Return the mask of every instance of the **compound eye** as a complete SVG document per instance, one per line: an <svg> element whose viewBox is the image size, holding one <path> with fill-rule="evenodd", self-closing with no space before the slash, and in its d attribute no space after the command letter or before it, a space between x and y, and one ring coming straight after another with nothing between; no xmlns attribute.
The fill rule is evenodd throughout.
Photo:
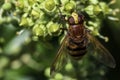
<svg viewBox="0 0 120 80"><path fill-rule="evenodd" d="M79 24L82 24L84 21L84 15L79 15L78 20Z"/></svg>
<svg viewBox="0 0 120 80"><path fill-rule="evenodd" d="M74 25L75 23L74 18L72 17L70 17L68 18L68 22L70 25Z"/></svg>

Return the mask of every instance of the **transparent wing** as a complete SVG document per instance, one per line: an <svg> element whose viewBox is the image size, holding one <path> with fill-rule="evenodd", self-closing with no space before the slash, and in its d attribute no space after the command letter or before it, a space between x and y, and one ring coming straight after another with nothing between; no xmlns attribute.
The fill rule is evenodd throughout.
<svg viewBox="0 0 120 80"><path fill-rule="evenodd" d="M87 34L88 38L93 45L96 52L94 52L95 59L96 57L97 59L98 60L104 64L112 68L115 68L116 64L114 59L110 53L98 40L93 36L89 33Z"/></svg>
<svg viewBox="0 0 120 80"><path fill-rule="evenodd" d="M55 58L53 63L52 63L50 71L50 75L53 75L53 73L60 70L66 63L66 59L67 57L65 45L66 45L67 37L66 35L65 38L63 40L61 45Z"/></svg>

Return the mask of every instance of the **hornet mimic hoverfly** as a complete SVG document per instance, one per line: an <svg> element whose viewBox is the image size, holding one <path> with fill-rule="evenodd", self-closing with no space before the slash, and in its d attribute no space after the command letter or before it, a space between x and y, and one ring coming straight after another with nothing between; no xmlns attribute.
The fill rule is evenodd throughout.
<svg viewBox="0 0 120 80"><path fill-rule="evenodd" d="M84 16L82 14L78 14L74 12L73 12L71 16L69 17L67 21L69 25L68 29L67 30L67 34L63 40L61 45L56 56L54 61L51 66L50 73L51 74L56 71L60 70L61 66L63 66L63 64L65 60L67 54L68 54L75 60L79 60L86 54L87 50L87 48L90 46L87 44L92 43L93 45L96 52L97 50L97 55L98 55L97 59L104 64L112 68L114 68L116 66L114 58L112 56L108 50L93 36L92 36L90 32L86 27L85 29L84 22Z"/></svg>

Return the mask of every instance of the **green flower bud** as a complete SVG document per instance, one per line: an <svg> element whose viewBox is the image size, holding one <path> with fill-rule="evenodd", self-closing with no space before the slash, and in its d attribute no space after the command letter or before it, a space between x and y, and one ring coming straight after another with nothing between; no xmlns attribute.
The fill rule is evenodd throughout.
<svg viewBox="0 0 120 80"><path fill-rule="evenodd" d="M22 26L28 26L26 27L30 26L33 26L34 23L31 17L28 17L28 13L24 13L22 16L21 20L19 25Z"/></svg>
<svg viewBox="0 0 120 80"><path fill-rule="evenodd" d="M88 21L88 24L94 27L98 27L98 23L96 22Z"/></svg>
<svg viewBox="0 0 120 80"><path fill-rule="evenodd" d="M58 72L55 76L55 80L63 80L63 75L59 73Z"/></svg>
<svg viewBox="0 0 120 80"><path fill-rule="evenodd" d="M94 6L92 5L90 5L86 7L85 10L87 14L91 16L94 15L93 9L94 11Z"/></svg>
<svg viewBox="0 0 120 80"><path fill-rule="evenodd" d="M33 20L31 19L33 18L27 18L28 24L28 26L33 26L34 24Z"/></svg>
<svg viewBox="0 0 120 80"><path fill-rule="evenodd" d="M26 17L22 17L19 25L22 26L28 26L28 21Z"/></svg>
<svg viewBox="0 0 120 80"><path fill-rule="evenodd" d="M12 6L11 3L4 3L2 6L3 9L6 10L10 10Z"/></svg>
<svg viewBox="0 0 120 80"><path fill-rule="evenodd" d="M97 4L98 2L98 0L89 0L91 4Z"/></svg>
<svg viewBox="0 0 120 80"><path fill-rule="evenodd" d="M9 58L1 56L0 59L0 68L2 69L8 65L9 63Z"/></svg>
<svg viewBox="0 0 120 80"><path fill-rule="evenodd" d="M31 5L32 6L35 2L35 0L28 0L30 6Z"/></svg>
<svg viewBox="0 0 120 80"><path fill-rule="evenodd" d="M34 10L33 11L32 9L31 14L35 19L39 18L40 14L38 11Z"/></svg>
<svg viewBox="0 0 120 80"><path fill-rule="evenodd" d="M46 0L44 6L47 11L53 11L55 9L56 5L54 0Z"/></svg>
<svg viewBox="0 0 120 80"><path fill-rule="evenodd" d="M105 72L102 68L99 72L100 75L103 76L105 75Z"/></svg>
<svg viewBox="0 0 120 80"><path fill-rule="evenodd" d="M71 63L67 63L65 67L66 72L67 71L71 71L73 68L72 64Z"/></svg>
<svg viewBox="0 0 120 80"><path fill-rule="evenodd" d="M95 15L97 15L102 11L99 5L95 5L93 10Z"/></svg>
<svg viewBox="0 0 120 80"><path fill-rule="evenodd" d="M41 25L36 24L33 28L32 30L34 35L35 34L37 36L44 36L45 28L45 26L41 24Z"/></svg>
<svg viewBox="0 0 120 80"><path fill-rule="evenodd" d="M111 11L112 11L108 6L106 3L102 2L99 3L101 10L102 10L104 14L109 14L110 12Z"/></svg>
<svg viewBox="0 0 120 80"><path fill-rule="evenodd" d="M25 5L24 4L24 0L18 0L15 5L19 8L22 9L23 9Z"/></svg>
<svg viewBox="0 0 120 80"><path fill-rule="evenodd" d="M48 33L53 36L56 36L60 34L60 30L59 26L60 28L59 24L51 22L50 21L47 25Z"/></svg>
<svg viewBox="0 0 120 80"><path fill-rule="evenodd" d="M32 40L35 41L39 41L39 37L35 35L36 36L32 36Z"/></svg>
<svg viewBox="0 0 120 80"><path fill-rule="evenodd" d="M65 4L65 10L69 12L73 11L75 8L75 2L71 1Z"/></svg>
<svg viewBox="0 0 120 80"><path fill-rule="evenodd" d="M5 41L6 40L2 37L0 37L0 43L4 43Z"/></svg>
<svg viewBox="0 0 120 80"><path fill-rule="evenodd" d="M50 77L50 68L46 68L45 72L43 73L47 76Z"/></svg>
<svg viewBox="0 0 120 80"><path fill-rule="evenodd" d="M100 21L98 20L94 21L95 22L91 21L88 21L89 29L92 30L93 35L98 35L99 33L100 25Z"/></svg>
<svg viewBox="0 0 120 80"><path fill-rule="evenodd" d="M60 0L63 5L64 5L70 1L68 0Z"/></svg>

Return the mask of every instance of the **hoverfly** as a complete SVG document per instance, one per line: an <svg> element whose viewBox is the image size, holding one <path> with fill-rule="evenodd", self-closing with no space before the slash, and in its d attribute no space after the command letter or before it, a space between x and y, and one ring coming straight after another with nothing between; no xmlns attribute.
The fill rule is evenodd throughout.
<svg viewBox="0 0 120 80"><path fill-rule="evenodd" d="M68 29L67 30L67 34L63 40L61 45L56 56L54 61L52 65L51 66L50 74L51 74L56 71L59 70L60 70L61 66L63 66L63 64L65 61L66 55L68 54L75 60L80 60L87 52L87 48L90 46L87 44L92 43L93 45L96 52L97 50L97 59L104 64L112 68L114 68L116 66L114 58L112 56L108 50L93 36L92 36L90 32L86 27L85 29L84 22L84 16L82 14L78 14L74 12L73 12L71 16L69 17L67 21L69 25Z"/></svg>

